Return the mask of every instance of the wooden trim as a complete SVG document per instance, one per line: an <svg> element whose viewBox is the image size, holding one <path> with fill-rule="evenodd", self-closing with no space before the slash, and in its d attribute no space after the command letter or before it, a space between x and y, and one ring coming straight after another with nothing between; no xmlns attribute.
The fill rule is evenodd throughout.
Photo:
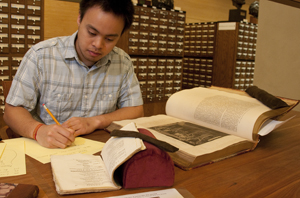
<svg viewBox="0 0 300 198"><path fill-rule="evenodd" d="M268 0L271 1L287 5L298 8L300 8L300 0Z"/></svg>

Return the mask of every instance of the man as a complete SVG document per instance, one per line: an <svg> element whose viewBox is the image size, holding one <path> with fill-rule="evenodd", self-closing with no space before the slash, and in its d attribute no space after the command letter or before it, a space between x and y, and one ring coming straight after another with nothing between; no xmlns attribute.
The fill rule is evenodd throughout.
<svg viewBox="0 0 300 198"><path fill-rule="evenodd" d="M123 51L115 46L123 32L130 27L133 19L134 8L131 0L83 0L80 4L80 11L77 21L79 30L71 36L54 38L40 43L32 47L25 55L14 79L8 96L6 100L4 120L13 131L25 137L36 139L40 145L50 148L64 148L72 144L76 136L90 133L97 129L102 129L108 126L113 120L131 119L143 116L143 104L139 84L134 72L130 57ZM52 118L43 107L44 103L62 125L55 124Z"/></svg>

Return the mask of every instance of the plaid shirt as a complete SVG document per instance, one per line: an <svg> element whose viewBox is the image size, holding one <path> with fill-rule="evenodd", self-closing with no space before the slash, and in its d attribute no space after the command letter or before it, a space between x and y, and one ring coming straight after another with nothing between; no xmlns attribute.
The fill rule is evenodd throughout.
<svg viewBox="0 0 300 198"><path fill-rule="evenodd" d="M118 108L134 106L138 106L143 104L139 83L133 70L133 66L130 58L124 51L116 47L106 56L89 68L78 58L74 45L77 34L77 31L73 35L66 37L58 37L41 42L32 47L25 55L15 76L8 96L6 102L14 106L22 106L28 110L32 114L34 118L47 124L53 124L54 122L50 116L41 105L45 103L48 108L61 124L72 117L89 117L109 113L114 111Z"/></svg>

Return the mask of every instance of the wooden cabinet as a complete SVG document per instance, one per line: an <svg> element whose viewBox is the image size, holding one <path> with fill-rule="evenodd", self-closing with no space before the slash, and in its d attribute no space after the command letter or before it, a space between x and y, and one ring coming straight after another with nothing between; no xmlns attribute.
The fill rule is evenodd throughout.
<svg viewBox="0 0 300 198"><path fill-rule="evenodd" d="M208 23L192 23L186 24L185 29L184 55L183 74L182 86L184 89L196 87L208 87L212 85L213 63L215 47L216 23L214 22L210 22Z"/></svg>
<svg viewBox="0 0 300 198"><path fill-rule="evenodd" d="M2 82L8 80L12 80L24 55L31 46L43 40L43 0L1 0L0 3L0 105L2 112L4 109L4 102L3 89Z"/></svg>
<svg viewBox="0 0 300 198"><path fill-rule="evenodd" d="M133 64L135 68L135 72L140 83L143 95L144 103L161 102L166 101L171 94L182 89L182 79L184 40L185 17L186 13L183 11L160 9L154 7L142 5L135 5L135 10L134 21L130 29L123 34L118 43L117 46L121 48L131 56Z"/></svg>
<svg viewBox="0 0 300 198"><path fill-rule="evenodd" d="M242 22L219 22L216 37L216 46L214 58L214 64L213 81L213 85L217 86L237 89L244 90L253 84L254 71L255 63L256 45L257 33L257 24L248 23Z"/></svg>
<svg viewBox="0 0 300 198"><path fill-rule="evenodd" d="M182 83L184 88L202 87L217 86L244 90L253 84L256 48L257 30L257 24L242 22L213 22L209 23L196 23L186 24L185 33L183 71L183 78Z"/></svg>

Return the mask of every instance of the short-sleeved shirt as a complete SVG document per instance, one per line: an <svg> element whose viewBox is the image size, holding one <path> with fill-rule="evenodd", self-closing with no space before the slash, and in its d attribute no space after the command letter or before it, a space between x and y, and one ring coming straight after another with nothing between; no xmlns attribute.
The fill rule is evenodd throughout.
<svg viewBox="0 0 300 198"><path fill-rule="evenodd" d="M140 87L133 68L132 62L128 54L115 46L111 52L89 68L79 59L75 49L75 42L77 31L73 35L64 37L59 37L43 41L30 48L23 58L21 63L15 76L11 87L6 102L14 106L21 106L27 109L32 114L34 118L47 124L53 124L54 122L50 116L42 106L44 103L61 124L72 117L91 117L112 112L119 108L143 105L143 102Z"/></svg>

